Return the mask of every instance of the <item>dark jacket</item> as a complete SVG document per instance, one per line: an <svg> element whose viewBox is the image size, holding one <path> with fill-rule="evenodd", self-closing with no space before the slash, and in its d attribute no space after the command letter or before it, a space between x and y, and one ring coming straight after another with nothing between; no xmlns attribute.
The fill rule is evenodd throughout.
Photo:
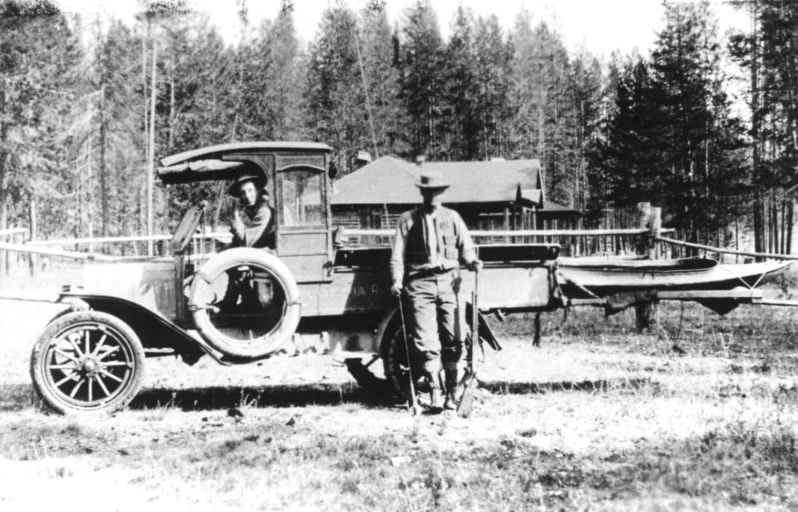
<svg viewBox="0 0 798 512"><path fill-rule="evenodd" d="M271 208L266 200L262 199L253 206L238 207L240 220L233 222L230 230L233 235L233 247L275 248L274 216Z"/></svg>

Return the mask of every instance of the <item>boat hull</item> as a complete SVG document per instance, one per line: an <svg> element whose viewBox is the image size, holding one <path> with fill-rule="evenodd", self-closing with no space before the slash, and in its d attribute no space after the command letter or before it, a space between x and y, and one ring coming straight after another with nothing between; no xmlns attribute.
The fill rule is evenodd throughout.
<svg viewBox="0 0 798 512"><path fill-rule="evenodd" d="M754 288L772 280L787 269L790 263L778 262L726 265L719 264L715 260L703 259L663 260L648 261L642 260L608 260L601 262L595 260L581 263L574 259L560 263L559 270L563 291L567 296L578 298L651 290L728 290L738 287Z"/></svg>

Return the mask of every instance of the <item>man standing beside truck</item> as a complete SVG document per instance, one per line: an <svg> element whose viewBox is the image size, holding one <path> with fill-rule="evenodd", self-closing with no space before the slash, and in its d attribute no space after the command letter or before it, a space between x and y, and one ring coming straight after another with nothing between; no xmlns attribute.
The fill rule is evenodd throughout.
<svg viewBox="0 0 798 512"><path fill-rule="evenodd" d="M474 245L463 220L458 213L441 205L441 195L449 186L437 172L422 173L416 185L422 194L422 204L414 210L403 213L398 222L391 259L392 293L401 297L405 306L407 335L415 353L413 368L420 368L422 377L429 382L432 410L453 410L457 407L455 393L458 381L458 364L462 356L465 330L463 324L459 298L461 264L472 271L479 272L483 263L476 258ZM442 387L445 387L445 402L441 405ZM440 378L441 367L444 374L443 384Z"/></svg>

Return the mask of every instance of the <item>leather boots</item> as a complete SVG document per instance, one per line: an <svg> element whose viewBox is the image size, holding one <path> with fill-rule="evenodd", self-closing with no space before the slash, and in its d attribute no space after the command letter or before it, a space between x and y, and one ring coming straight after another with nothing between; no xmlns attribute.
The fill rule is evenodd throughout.
<svg viewBox="0 0 798 512"><path fill-rule="evenodd" d="M446 391L445 401L443 405L443 410L454 410L457 408L456 397L456 391L458 383L458 371L456 367L452 368L444 368L445 389Z"/></svg>
<svg viewBox="0 0 798 512"><path fill-rule="evenodd" d="M442 408L442 391L439 373L428 374L430 398L430 409L434 411L440 411Z"/></svg>

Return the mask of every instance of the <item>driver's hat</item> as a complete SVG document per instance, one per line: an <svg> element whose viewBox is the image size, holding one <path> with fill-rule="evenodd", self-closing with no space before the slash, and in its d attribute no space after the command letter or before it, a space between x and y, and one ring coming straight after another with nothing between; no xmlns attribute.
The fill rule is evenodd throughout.
<svg viewBox="0 0 798 512"><path fill-rule="evenodd" d="M238 176L232 184L227 189L228 194L234 197L238 198L241 184L251 180L259 190L264 188L266 184L266 178L262 175L251 172L244 172Z"/></svg>

